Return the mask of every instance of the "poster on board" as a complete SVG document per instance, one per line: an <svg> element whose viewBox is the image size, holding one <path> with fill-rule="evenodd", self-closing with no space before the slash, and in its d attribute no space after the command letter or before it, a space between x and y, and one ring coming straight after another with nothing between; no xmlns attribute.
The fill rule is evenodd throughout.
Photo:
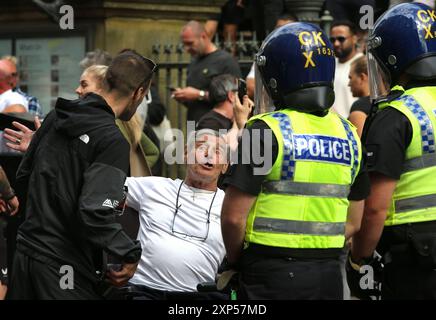
<svg viewBox="0 0 436 320"><path fill-rule="evenodd" d="M0 57L7 55L11 55L12 53L12 40L8 39L0 39Z"/></svg>
<svg viewBox="0 0 436 320"><path fill-rule="evenodd" d="M18 67L20 79L20 86L22 90L38 98L45 114L46 114L53 108L58 97L62 97L68 99L78 98L74 91L77 88L82 70L79 65L85 54L85 37L60 37L58 38L42 38L16 39L16 53L19 63Z"/></svg>

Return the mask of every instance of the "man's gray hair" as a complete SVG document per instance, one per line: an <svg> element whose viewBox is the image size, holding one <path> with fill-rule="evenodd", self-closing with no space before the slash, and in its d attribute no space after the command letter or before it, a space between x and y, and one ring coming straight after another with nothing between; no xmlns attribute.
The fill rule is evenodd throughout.
<svg viewBox="0 0 436 320"><path fill-rule="evenodd" d="M225 158L227 163L229 161L230 153L230 146L227 142L222 132L218 132L218 131L206 128L204 129L203 129L192 131L188 134L187 143L187 149L188 155L191 150L195 148L195 143L196 141L201 139L201 137L205 135L209 135L217 137L223 140L225 144L225 153L226 151Z"/></svg>
<svg viewBox="0 0 436 320"><path fill-rule="evenodd" d="M209 99L212 105L224 102L227 98L227 94L231 91L235 91L238 89L237 80L235 76L228 74L223 74L214 77L211 81L209 88Z"/></svg>

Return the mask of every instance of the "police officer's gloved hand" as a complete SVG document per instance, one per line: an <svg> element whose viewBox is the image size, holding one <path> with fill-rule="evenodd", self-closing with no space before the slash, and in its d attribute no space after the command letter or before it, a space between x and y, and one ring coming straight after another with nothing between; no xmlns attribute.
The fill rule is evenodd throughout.
<svg viewBox="0 0 436 320"><path fill-rule="evenodd" d="M372 257L363 259L357 263L352 260L351 255L349 255L347 259L346 266L347 282L352 296L356 297L362 300L370 300L379 299L381 286L380 284L381 278L381 272L382 266L380 260L377 258Z"/></svg>
<svg viewBox="0 0 436 320"><path fill-rule="evenodd" d="M237 286L238 278L238 265L236 264L231 264L227 261L227 257L226 257L223 262L220 266L218 271L217 282L217 290L225 292L229 291L230 292L233 288Z"/></svg>

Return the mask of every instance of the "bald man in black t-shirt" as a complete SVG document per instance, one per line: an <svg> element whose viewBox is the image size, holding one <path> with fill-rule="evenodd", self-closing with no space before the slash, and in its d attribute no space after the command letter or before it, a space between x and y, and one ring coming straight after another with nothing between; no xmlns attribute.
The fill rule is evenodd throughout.
<svg viewBox="0 0 436 320"><path fill-rule="evenodd" d="M202 116L212 109L213 105L209 102L209 86L212 78L221 74L230 74L240 78L241 74L240 69L236 60L227 52L219 49L211 42L202 24L196 21L191 21L183 27L181 34L181 38L186 50L193 58L192 63L188 66L186 88L178 88L174 91L173 96L176 100L184 104L188 109L187 120L198 122Z"/></svg>

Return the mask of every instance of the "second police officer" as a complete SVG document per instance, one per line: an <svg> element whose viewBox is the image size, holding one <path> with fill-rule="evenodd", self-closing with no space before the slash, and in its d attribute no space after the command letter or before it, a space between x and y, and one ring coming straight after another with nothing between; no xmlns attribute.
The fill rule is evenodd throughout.
<svg viewBox="0 0 436 320"><path fill-rule="evenodd" d="M382 292L382 299L436 299L436 165L435 140L436 116L436 12L428 6L416 3L407 3L393 7L377 20L368 40L368 63L372 98L378 101L379 110L367 128L365 145L368 153L368 167L371 183L371 194L366 201L361 230L353 238L350 262L356 273L364 265L369 263L375 249L382 255L384 264ZM356 286L350 283L350 287Z"/></svg>
<svg viewBox="0 0 436 320"><path fill-rule="evenodd" d="M242 139L239 145L239 163L231 167L229 176L224 181L228 185L222 211L222 230L229 263L240 270L240 290L238 298L247 299L343 299L343 291L340 258L345 242L359 227L363 206L363 199L369 194L369 184L361 170L361 144L355 129L348 121L329 111L334 101L333 86L335 63L332 46L324 33L317 26L307 23L291 23L276 30L264 41L256 58L256 109L267 112L251 118L247 125L250 139ZM271 165L265 170L266 163L261 163L255 155L263 155L266 160L268 154L272 154ZM248 157L242 151L252 149Z"/></svg>

